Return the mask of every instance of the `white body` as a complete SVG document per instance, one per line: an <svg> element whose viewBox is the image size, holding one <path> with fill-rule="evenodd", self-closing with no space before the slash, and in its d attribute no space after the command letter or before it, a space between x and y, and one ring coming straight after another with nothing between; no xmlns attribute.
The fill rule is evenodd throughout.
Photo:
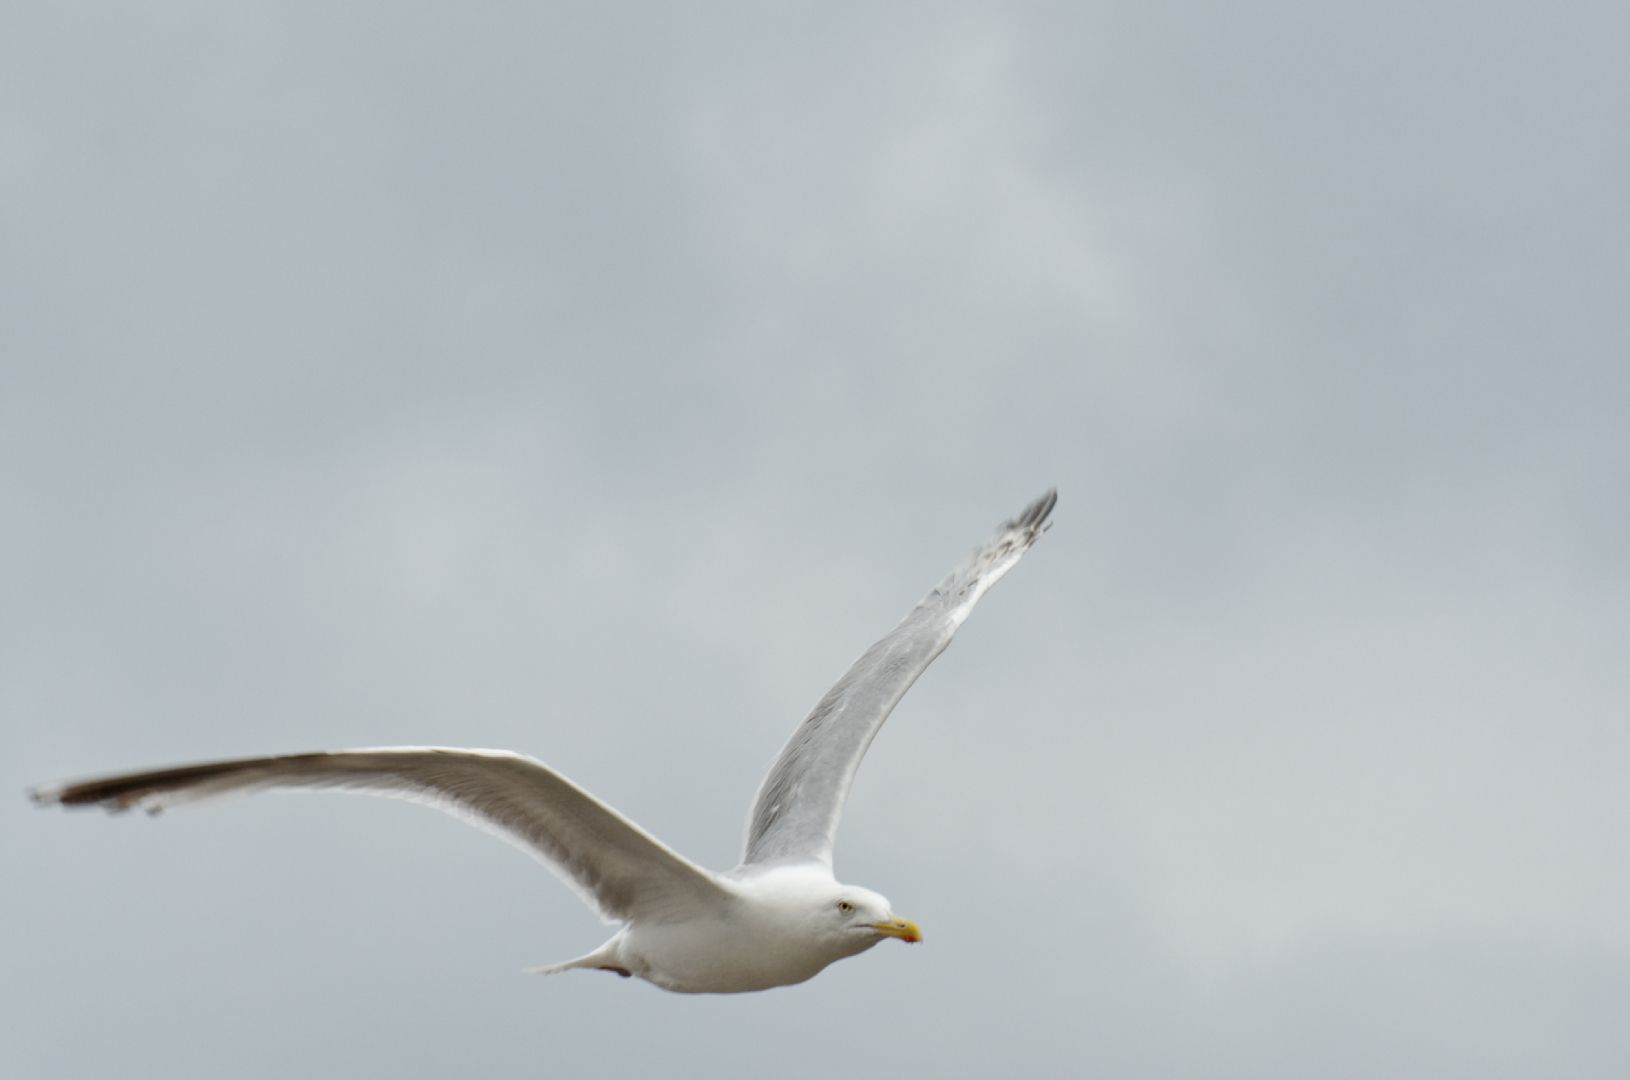
<svg viewBox="0 0 1630 1080"><path fill-rule="evenodd" d="M826 904L812 909L810 895L824 893L872 901L862 926L881 910L887 918L887 902L864 890L843 888L821 868L813 864L747 872L729 881L733 891L739 891L739 905L720 909L715 915L671 923L635 922L587 957L561 966L621 969L667 990L684 993L730 993L760 990L807 981L835 961L863 952L881 941L884 936L864 930L834 932Z"/></svg>

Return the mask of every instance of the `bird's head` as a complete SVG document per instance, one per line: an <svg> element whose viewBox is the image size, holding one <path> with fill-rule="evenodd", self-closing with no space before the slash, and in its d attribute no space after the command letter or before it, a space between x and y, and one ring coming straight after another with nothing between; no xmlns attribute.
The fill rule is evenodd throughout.
<svg viewBox="0 0 1630 1080"><path fill-rule="evenodd" d="M873 891L855 886L835 885L823 902L824 909L818 916L831 932L862 948L867 948L886 938L896 938L909 943L919 943L923 936L915 923L895 915L887 899Z"/></svg>

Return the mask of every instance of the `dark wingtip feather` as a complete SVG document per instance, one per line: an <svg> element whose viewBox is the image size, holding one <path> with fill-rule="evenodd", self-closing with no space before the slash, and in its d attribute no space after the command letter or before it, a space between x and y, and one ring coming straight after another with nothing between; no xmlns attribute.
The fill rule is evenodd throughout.
<svg viewBox="0 0 1630 1080"><path fill-rule="evenodd" d="M108 803L107 808L111 811L120 811L127 808L126 802L120 798L116 780L108 780L32 788L28 792L29 798L37 808L48 808L58 806L73 808Z"/></svg>
<svg viewBox="0 0 1630 1080"><path fill-rule="evenodd" d="M59 805L70 808L100 806L113 814L126 811L149 795L182 789L254 768L270 760L285 762L321 757L317 754L285 755L275 759L249 759L206 763L93 779L59 786L31 789L30 795L36 805L43 807Z"/></svg>
<svg viewBox="0 0 1630 1080"><path fill-rule="evenodd" d="M1057 488L1049 488L1045 493L1027 506L1020 515L1007 524L1014 527L1038 531L1043 527L1057 503Z"/></svg>

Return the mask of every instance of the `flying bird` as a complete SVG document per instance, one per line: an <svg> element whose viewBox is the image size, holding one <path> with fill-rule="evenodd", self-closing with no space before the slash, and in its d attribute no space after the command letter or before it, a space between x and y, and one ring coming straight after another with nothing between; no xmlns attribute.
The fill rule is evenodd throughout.
<svg viewBox="0 0 1630 1080"><path fill-rule="evenodd" d="M1009 521L926 595L896 627L866 650L799 725L766 776L750 811L744 855L737 868L718 874L696 865L538 760L506 751L428 747L400 747L294 754L193 764L40 788L30 794L39 806L98 807L117 813L137 807L155 814L167 807L236 793L273 789L348 791L431 804L503 837L547 863L608 922L623 924L609 940L584 956L531 970L547 974L576 969L602 969L686 994L754 991L804 982L835 961L866 951L886 938L918 943L921 931L875 891L838 882L833 873L834 838L848 790L865 751L900 698L947 645L985 591L1013 567L1047 527L1057 494L1050 490Z"/></svg>

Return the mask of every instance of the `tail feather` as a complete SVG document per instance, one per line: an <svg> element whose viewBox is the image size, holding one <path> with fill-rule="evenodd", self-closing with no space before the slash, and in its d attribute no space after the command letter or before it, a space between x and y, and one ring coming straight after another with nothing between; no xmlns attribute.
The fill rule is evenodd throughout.
<svg viewBox="0 0 1630 1080"><path fill-rule="evenodd" d="M524 969L524 973L538 975L552 975L587 966L583 961L587 958L580 958L551 964L534 966Z"/></svg>
<svg viewBox="0 0 1630 1080"><path fill-rule="evenodd" d="M578 969L611 971L625 978L631 977L632 972L617 962L618 958L615 947L616 938L590 953L574 959L524 969L526 974L551 975Z"/></svg>

